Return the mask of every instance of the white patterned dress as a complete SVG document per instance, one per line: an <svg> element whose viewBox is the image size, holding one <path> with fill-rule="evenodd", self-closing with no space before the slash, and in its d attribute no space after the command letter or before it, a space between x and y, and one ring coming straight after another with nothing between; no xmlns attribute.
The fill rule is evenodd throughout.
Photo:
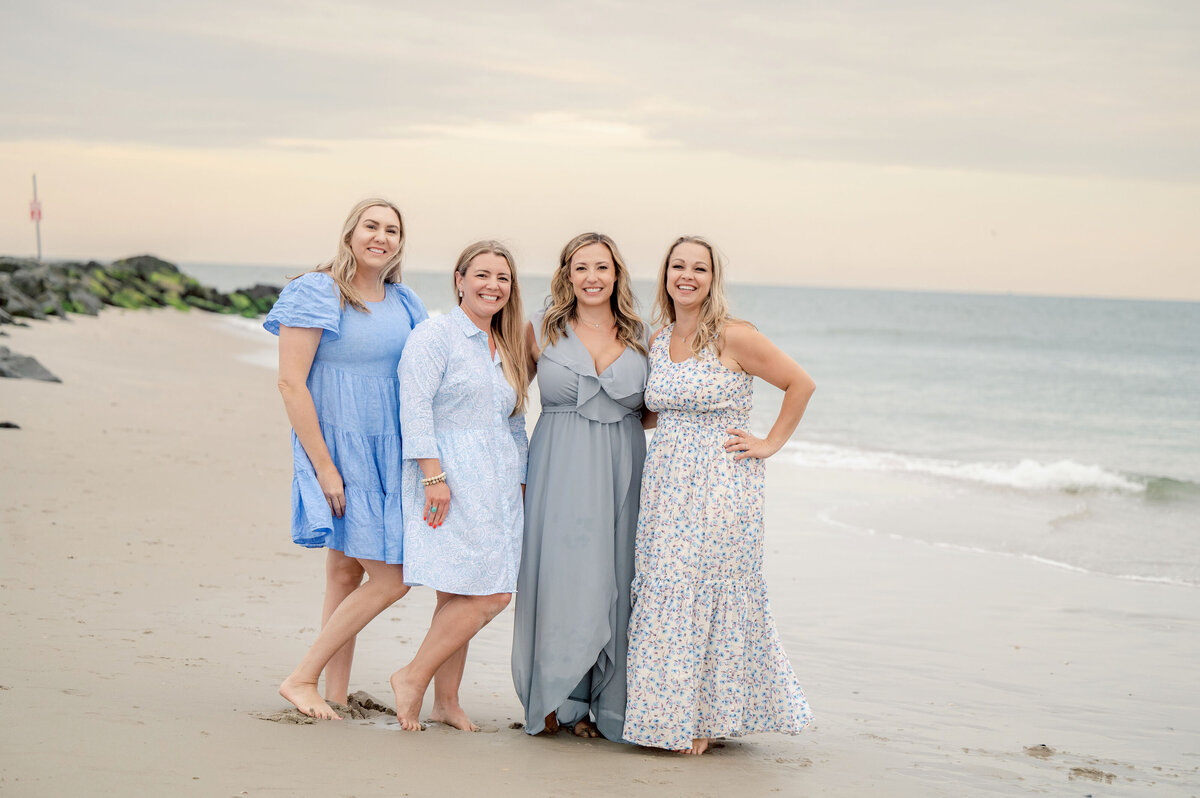
<svg viewBox="0 0 1200 798"><path fill-rule="evenodd" d="M417 326L409 337L399 369L401 393L400 417L403 437L404 579L408 585L425 585L444 592L463 595L488 595L513 592L516 588L523 531L523 507L521 487L525 480L528 443L523 415L512 415L517 396L505 377L498 351L490 354L487 334L470 321L459 306L445 315L433 317ZM418 459L438 458L452 496L444 524L433 530L423 519L425 496Z"/></svg>
<svg viewBox="0 0 1200 798"><path fill-rule="evenodd" d="M628 697L623 738L637 744L673 750L690 749L694 738L739 736L768 730L796 734L812 720L811 712L778 636L762 576L764 525L764 462L754 458L737 461L723 447L729 426L747 429L752 401L752 376L727 369L711 351L676 364L669 356L670 326L657 335L649 356L651 371L645 394L646 406L660 415L646 459L637 532L628 661Z"/></svg>

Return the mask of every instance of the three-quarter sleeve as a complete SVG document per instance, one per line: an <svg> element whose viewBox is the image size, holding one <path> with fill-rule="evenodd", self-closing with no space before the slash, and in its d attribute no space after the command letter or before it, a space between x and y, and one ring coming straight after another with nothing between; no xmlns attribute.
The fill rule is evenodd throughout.
<svg viewBox="0 0 1200 798"><path fill-rule="evenodd" d="M525 420L525 416L522 414L510 416L508 422L510 430L517 447L518 455L518 465L521 476L520 480L521 484L526 484L529 444Z"/></svg>
<svg viewBox="0 0 1200 798"><path fill-rule="evenodd" d="M262 326L269 332L278 336L280 326L303 328L317 328L325 330L326 340L333 340L339 337L339 328L341 317L341 297L333 278L326 272L308 272L287 283Z"/></svg>
<svg viewBox="0 0 1200 798"><path fill-rule="evenodd" d="M410 335L404 349L399 368L400 388L400 413L402 444L402 457L406 460L440 457L433 411L434 398L443 380L449 353L445 331L435 324L424 323L417 326Z"/></svg>

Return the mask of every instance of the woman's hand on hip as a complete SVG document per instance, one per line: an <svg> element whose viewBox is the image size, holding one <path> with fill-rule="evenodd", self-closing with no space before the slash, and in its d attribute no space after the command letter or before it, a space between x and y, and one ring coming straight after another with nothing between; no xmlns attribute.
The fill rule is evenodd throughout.
<svg viewBox="0 0 1200 798"><path fill-rule="evenodd" d="M724 444L725 452L735 454L734 460L738 461L750 458L765 459L777 452L780 447L765 439L758 438L746 431L734 428L728 428L727 433L731 436Z"/></svg>
<svg viewBox="0 0 1200 798"><path fill-rule="evenodd" d="M444 522L448 512L451 495L451 490L445 481L424 487L425 499L423 513L423 519L432 527L438 527Z"/></svg>
<svg viewBox="0 0 1200 798"><path fill-rule="evenodd" d="M331 465L326 469L318 471L316 475L320 486L334 517L341 518L345 511L345 503L344 483L336 467Z"/></svg>

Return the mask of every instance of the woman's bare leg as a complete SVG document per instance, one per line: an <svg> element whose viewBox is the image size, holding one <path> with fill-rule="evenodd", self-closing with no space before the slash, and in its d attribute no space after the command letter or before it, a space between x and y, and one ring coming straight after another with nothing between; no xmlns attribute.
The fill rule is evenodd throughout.
<svg viewBox="0 0 1200 798"><path fill-rule="evenodd" d="M508 605L512 594L506 593L483 596L469 596L438 593L440 605L435 614L430 628L413 660L391 676L391 683L396 697L397 713L401 728L405 730L421 730L419 717L424 695L435 673L460 650L464 648L472 637Z"/></svg>
<svg viewBox="0 0 1200 798"><path fill-rule="evenodd" d="M434 674L434 702L432 711L430 716L432 720L466 731L478 731L479 727L473 723L459 704L459 691L464 671L469 641L452 654ZM434 617L441 611L452 594L438 592Z"/></svg>
<svg viewBox="0 0 1200 798"><path fill-rule="evenodd" d="M326 574L326 589L322 615L322 629L343 600L361 585L365 572L361 564L356 560L335 549L327 549ZM325 701L343 704L347 703L349 682L356 638L353 637L336 652L323 669Z"/></svg>
<svg viewBox="0 0 1200 798"><path fill-rule="evenodd" d="M359 560L369 578L339 604L324 625L317 639L295 670L280 686L279 693L306 715L326 719L339 718L321 697L317 689L317 681L321 672L332 658L371 620L406 594L409 588L403 582L403 566L368 560Z"/></svg>

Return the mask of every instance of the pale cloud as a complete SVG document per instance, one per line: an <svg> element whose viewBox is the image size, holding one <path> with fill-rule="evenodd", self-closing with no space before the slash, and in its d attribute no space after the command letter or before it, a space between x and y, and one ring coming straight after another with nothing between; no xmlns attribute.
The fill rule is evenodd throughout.
<svg viewBox="0 0 1200 798"><path fill-rule="evenodd" d="M425 136L432 130L512 130L534 115L588 114L644 131L648 138L692 148L776 159L820 160L1193 181L1200 173L1200 5L1174 2L853 3L757 2L522 4L519 9L481 1L438 5L395 2L227 2L180 4L127 0L85 5L52 1L16 7L11 31L23 30L0 54L0 68L17 77L0 90L0 137L60 137L189 146L249 145L283 137L354 138Z"/></svg>
<svg viewBox="0 0 1200 798"><path fill-rule="evenodd" d="M475 122L459 125L419 125L413 127L417 138L441 138L505 143L510 142L589 148L658 148L672 146L672 142L652 137L646 129L617 121L607 121L565 112L547 112L534 114L508 122Z"/></svg>

